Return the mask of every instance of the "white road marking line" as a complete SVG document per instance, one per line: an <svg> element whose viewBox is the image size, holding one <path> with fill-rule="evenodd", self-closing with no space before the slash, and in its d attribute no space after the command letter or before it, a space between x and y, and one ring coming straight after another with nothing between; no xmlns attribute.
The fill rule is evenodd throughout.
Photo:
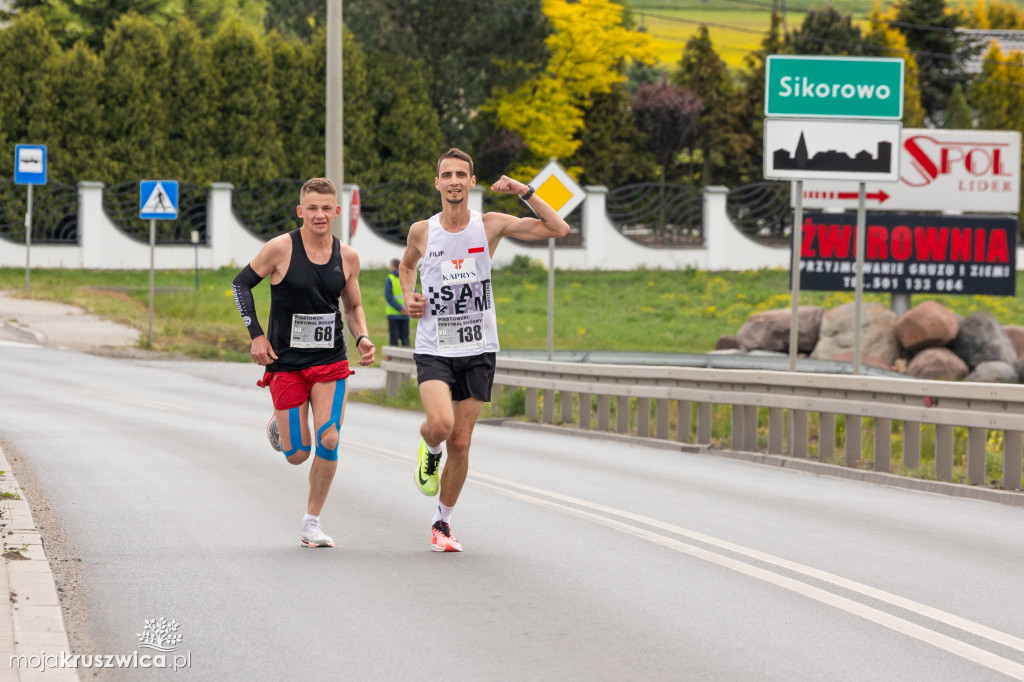
<svg viewBox="0 0 1024 682"><path fill-rule="evenodd" d="M582 518L693 556L743 574L789 590L860 617L1020 680L1024 680L1024 665L896 616L788 577L653 532L593 513L522 493L508 490L493 484L478 481L477 484L512 498Z"/></svg>
<svg viewBox="0 0 1024 682"><path fill-rule="evenodd" d="M834 585L912 612L1024 653L1024 640L1012 635L955 615L846 578L641 515L482 473L471 472L468 478L478 484L522 501L577 516L692 555L805 595L880 624L1024 681L1024 666L1013 661L889 614L810 585L674 539L603 516L563 505L569 504L624 518L682 536ZM401 462L416 462L415 457L366 443L352 443L373 454L378 454ZM561 504L534 496L536 495L558 500Z"/></svg>

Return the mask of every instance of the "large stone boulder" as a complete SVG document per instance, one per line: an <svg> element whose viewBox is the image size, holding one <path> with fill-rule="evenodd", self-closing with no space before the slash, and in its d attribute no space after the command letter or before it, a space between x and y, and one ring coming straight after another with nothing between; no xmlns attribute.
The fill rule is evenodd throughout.
<svg viewBox="0 0 1024 682"><path fill-rule="evenodd" d="M1015 366L1017 362L1017 354L1012 343L992 313L987 311L978 311L964 318L960 324L957 336L950 348L973 369L984 362L1002 362Z"/></svg>
<svg viewBox="0 0 1024 682"><path fill-rule="evenodd" d="M999 361L989 361L978 364L966 378L967 381L982 382L1013 383L1019 383L1019 376L1016 368L1012 365L1008 363Z"/></svg>
<svg viewBox="0 0 1024 682"><path fill-rule="evenodd" d="M762 350L788 353L789 349L790 325L792 310L787 308L759 312L751 316L740 329L736 336L742 346L748 350ZM798 310L798 353L810 353L818 342L820 324L825 310L817 306L800 306Z"/></svg>
<svg viewBox="0 0 1024 682"><path fill-rule="evenodd" d="M882 360L887 366L892 366L900 354L900 345L895 329L897 317L895 313L881 303L862 303L861 318L861 356L870 355ZM818 342L811 354L811 358L829 360L845 351L852 351L854 344L854 331L855 303L851 302L825 312L822 317Z"/></svg>
<svg viewBox="0 0 1024 682"><path fill-rule="evenodd" d="M915 355L909 362L906 369L906 374L914 378L937 380L958 380L967 376L970 370L966 363L948 348L933 347L924 349Z"/></svg>
<svg viewBox="0 0 1024 682"><path fill-rule="evenodd" d="M924 348L946 346L956 338L959 325L954 313L937 301L924 301L907 312L896 321L896 332L901 346L909 352L914 353Z"/></svg>
<svg viewBox="0 0 1024 682"><path fill-rule="evenodd" d="M737 350L742 349L742 346L735 335L727 335L719 337L715 346L715 351L728 350Z"/></svg>
<svg viewBox="0 0 1024 682"><path fill-rule="evenodd" d="M1005 325L1003 329L1017 353L1018 363L1024 356L1024 327L1016 325Z"/></svg>

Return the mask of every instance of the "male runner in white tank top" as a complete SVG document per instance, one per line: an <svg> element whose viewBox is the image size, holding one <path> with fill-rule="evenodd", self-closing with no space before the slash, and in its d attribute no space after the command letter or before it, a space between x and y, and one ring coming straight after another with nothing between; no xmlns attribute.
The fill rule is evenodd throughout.
<svg viewBox="0 0 1024 682"><path fill-rule="evenodd" d="M450 529L450 517L468 473L468 456L472 433L484 402L489 402L495 367L495 353L499 349L491 279L492 255L504 235L524 240L539 240L566 236L570 226L526 184L504 176L491 186L493 192L519 195L538 217L521 218L497 212L482 214L468 209L469 190L476 185L471 156L453 148L439 158L435 185L442 199L442 212L411 226L399 273L403 294L410 316L418 320L414 355L420 392L426 418L420 429L419 464L416 471L416 484L426 496L441 495L432 523L431 548L436 551L462 551ZM439 478L437 472L444 443L447 447L447 460ZM422 293L416 293L417 267L421 260Z"/></svg>

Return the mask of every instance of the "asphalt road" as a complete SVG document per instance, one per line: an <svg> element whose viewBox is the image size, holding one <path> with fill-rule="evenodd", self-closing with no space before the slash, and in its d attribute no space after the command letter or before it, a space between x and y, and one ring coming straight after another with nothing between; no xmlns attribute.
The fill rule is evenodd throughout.
<svg viewBox="0 0 1024 682"><path fill-rule="evenodd" d="M451 522L465 552L442 555L429 551L429 522L434 502L418 493L412 481L419 415L350 403L343 430L340 473L321 519L338 546L314 551L298 545L308 466L292 467L267 445L263 431L270 397L254 386L256 367L184 364L106 358L36 346L0 343L0 436L30 465L80 559L81 639L101 654L132 654L146 619L177 620L187 670L105 671L95 679L292 680L973 680L1024 679L1024 612L1020 588L1024 554L1024 509L823 477L726 459L492 425L477 427L470 478Z"/></svg>

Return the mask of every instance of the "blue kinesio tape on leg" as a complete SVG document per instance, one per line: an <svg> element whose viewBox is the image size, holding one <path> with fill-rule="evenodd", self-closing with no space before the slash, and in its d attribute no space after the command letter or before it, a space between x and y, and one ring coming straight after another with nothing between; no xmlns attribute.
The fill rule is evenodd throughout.
<svg viewBox="0 0 1024 682"><path fill-rule="evenodd" d="M344 403L346 384L346 380L340 380L336 382L335 392L333 400L330 420L319 429L317 435L317 445L315 453L317 457L330 461L336 461L338 458L338 444L332 449L328 449L322 445L321 436L327 429L333 425L338 429L338 441L340 444L340 426L341 414Z"/></svg>
<svg viewBox="0 0 1024 682"><path fill-rule="evenodd" d="M287 458L301 450L307 452L311 449L311 446L303 446L302 441L300 411L299 407L289 408L289 442L293 447L289 450L282 452Z"/></svg>

